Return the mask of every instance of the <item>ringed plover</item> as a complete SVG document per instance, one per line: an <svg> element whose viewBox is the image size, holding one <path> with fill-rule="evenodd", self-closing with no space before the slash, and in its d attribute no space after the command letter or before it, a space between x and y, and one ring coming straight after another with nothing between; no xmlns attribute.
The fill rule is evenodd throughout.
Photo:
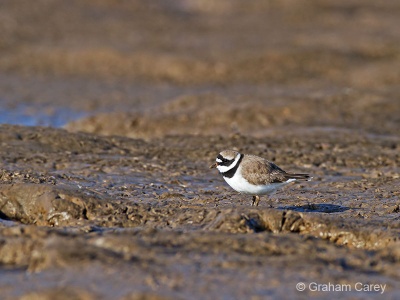
<svg viewBox="0 0 400 300"><path fill-rule="evenodd" d="M272 193L277 189L291 182L298 180L307 181L311 180L311 177L307 174L302 174L288 173L280 168L275 164L263 158L254 155L242 154L236 151L230 150L224 150L217 156L216 161L210 168L217 168L227 183L235 190L240 193L252 195L253 197L252 206L258 206L260 199L259 195L263 195Z"/></svg>

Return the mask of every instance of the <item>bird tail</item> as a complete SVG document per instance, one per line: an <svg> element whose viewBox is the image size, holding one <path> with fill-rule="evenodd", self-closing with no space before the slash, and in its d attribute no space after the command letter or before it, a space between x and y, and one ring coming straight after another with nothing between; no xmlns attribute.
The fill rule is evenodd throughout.
<svg viewBox="0 0 400 300"><path fill-rule="evenodd" d="M287 173L286 176L287 180L292 179L298 180L311 181L312 177L308 174L303 174L299 173L295 174L291 173Z"/></svg>

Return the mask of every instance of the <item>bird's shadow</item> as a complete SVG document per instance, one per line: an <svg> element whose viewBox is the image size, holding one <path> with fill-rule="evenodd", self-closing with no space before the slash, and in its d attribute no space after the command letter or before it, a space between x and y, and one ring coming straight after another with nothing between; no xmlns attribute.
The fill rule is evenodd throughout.
<svg viewBox="0 0 400 300"><path fill-rule="evenodd" d="M286 206L280 207L277 209L286 210L290 210L300 212L312 212L329 213L333 213L342 212L346 211L350 209L350 207L340 206L341 205L327 204L305 204L307 205L297 206Z"/></svg>

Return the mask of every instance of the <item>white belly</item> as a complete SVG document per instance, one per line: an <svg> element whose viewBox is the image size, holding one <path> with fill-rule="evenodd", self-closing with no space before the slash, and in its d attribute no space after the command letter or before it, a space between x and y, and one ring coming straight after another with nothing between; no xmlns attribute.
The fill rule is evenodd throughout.
<svg viewBox="0 0 400 300"><path fill-rule="evenodd" d="M296 179L289 179L288 181L281 183L273 183L266 185L255 185L251 184L241 176L240 172L239 171L238 173L239 169L232 178L228 178L224 177L225 181L235 190L240 193L255 195L263 195L268 194L273 192L279 188L295 180Z"/></svg>

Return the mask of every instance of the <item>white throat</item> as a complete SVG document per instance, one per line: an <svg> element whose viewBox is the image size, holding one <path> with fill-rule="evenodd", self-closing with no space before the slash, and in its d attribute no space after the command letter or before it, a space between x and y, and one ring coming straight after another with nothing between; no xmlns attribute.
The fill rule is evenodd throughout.
<svg viewBox="0 0 400 300"><path fill-rule="evenodd" d="M227 166L218 165L217 168L220 173L224 173L230 170L235 167L240 159L241 154L239 153L238 153L235 158L235 159L231 165ZM217 161L218 163L218 158Z"/></svg>

